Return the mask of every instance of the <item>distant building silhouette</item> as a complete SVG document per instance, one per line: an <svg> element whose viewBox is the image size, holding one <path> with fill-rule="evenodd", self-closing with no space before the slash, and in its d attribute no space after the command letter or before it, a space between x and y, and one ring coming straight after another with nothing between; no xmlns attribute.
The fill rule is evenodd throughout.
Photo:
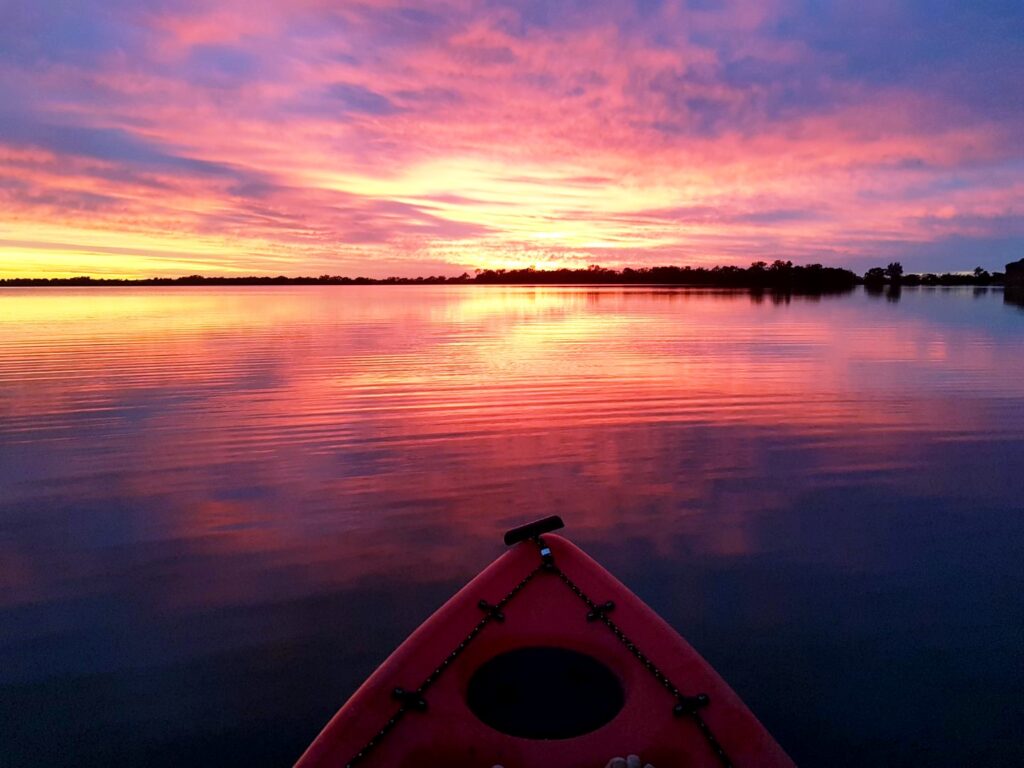
<svg viewBox="0 0 1024 768"><path fill-rule="evenodd" d="M1024 259L1007 264L1005 270L1005 283L1007 287L1024 288Z"/></svg>
<svg viewBox="0 0 1024 768"><path fill-rule="evenodd" d="M1005 278L1004 301L1009 304L1013 304L1024 309L1024 258L1015 262L1006 265L1005 274Z"/></svg>

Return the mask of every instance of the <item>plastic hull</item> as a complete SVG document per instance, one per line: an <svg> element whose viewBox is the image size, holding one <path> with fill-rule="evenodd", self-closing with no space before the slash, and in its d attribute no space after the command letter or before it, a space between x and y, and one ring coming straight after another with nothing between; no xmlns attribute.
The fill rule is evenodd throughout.
<svg viewBox="0 0 1024 768"><path fill-rule="evenodd" d="M428 619L386 660L335 715L297 763L297 768L360 766L487 768L498 763L507 768L602 768L610 757L633 752L660 768L707 766L793 766L789 758L731 689L679 634L595 561L565 539L549 533L542 538L553 554L554 567L542 568L539 548L532 541L519 544L495 561ZM539 646L572 649L600 661L620 680L624 695L622 708L609 722L588 733L571 738L539 740L507 735L483 723L466 705L470 678L485 662L509 650ZM495 605L533 572L533 576L501 607L502 621L479 606L481 599ZM593 612L581 594L597 604L614 601L606 620ZM707 705L696 708L691 699L677 699L671 688L686 696L708 695ZM421 693L396 699L395 688L414 691L426 684Z"/></svg>

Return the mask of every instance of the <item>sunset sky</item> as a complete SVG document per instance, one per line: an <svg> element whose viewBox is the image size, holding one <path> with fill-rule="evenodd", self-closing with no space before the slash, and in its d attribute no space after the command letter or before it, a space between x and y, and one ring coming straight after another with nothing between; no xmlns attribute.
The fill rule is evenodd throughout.
<svg viewBox="0 0 1024 768"><path fill-rule="evenodd" d="M0 0L0 276L242 274L451 275L481 267L750 263L778 258L864 268L899 258L909 270L995 269L1024 255L1024 4L1019 0L704 0L670 1L331 0Z"/></svg>

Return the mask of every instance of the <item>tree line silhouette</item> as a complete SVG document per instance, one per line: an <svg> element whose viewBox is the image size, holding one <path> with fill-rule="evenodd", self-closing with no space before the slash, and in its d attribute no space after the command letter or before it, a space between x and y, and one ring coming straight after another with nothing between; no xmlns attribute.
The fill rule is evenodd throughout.
<svg viewBox="0 0 1024 768"><path fill-rule="evenodd" d="M795 265L790 261L776 260L771 263L756 261L746 268L737 266L696 267L688 266L664 266L612 269L594 265L579 269L479 269L471 276L467 271L456 277L447 276L368 278L330 275L290 277L284 276L247 276L233 277L192 275L174 278L159 277L136 279L125 279L84 276L68 278L13 278L0 280L2 287L87 286L359 285L475 284L484 285L665 285L748 289L798 293L825 293L850 291L860 283L871 289L883 286L946 285L982 285L1003 284L1005 277L1001 272L990 273L978 266L973 273L905 274L900 262L892 262L886 268L874 267L861 276L848 269L817 264Z"/></svg>
<svg viewBox="0 0 1024 768"><path fill-rule="evenodd" d="M991 273L978 265L971 273L936 273L906 274L900 262L892 262L886 268L874 267L866 271L861 282L870 289L887 285L894 286L951 286L972 285L979 286L1004 284L1007 275L1001 272Z"/></svg>
<svg viewBox="0 0 1024 768"><path fill-rule="evenodd" d="M670 285L761 289L800 292L839 292L852 289L858 282L856 274L846 269L815 264L799 266L789 261L776 260L772 264L759 260L746 268L735 266L698 267L686 266L662 266L616 270L593 265L585 269L536 270L532 268L513 270L479 270L471 282L485 284L603 284Z"/></svg>

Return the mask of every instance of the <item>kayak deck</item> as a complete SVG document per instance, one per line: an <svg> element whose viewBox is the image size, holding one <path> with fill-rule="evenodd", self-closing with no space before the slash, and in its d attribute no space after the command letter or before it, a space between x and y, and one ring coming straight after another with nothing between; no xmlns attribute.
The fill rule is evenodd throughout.
<svg viewBox="0 0 1024 768"><path fill-rule="evenodd" d="M297 768L360 766L487 768L497 763L509 768L601 768L612 755L634 752L659 768L699 766L793 766L792 762L731 689L671 627L597 563L563 537L547 534L514 546L457 593L401 645L340 709L297 763Z"/></svg>

